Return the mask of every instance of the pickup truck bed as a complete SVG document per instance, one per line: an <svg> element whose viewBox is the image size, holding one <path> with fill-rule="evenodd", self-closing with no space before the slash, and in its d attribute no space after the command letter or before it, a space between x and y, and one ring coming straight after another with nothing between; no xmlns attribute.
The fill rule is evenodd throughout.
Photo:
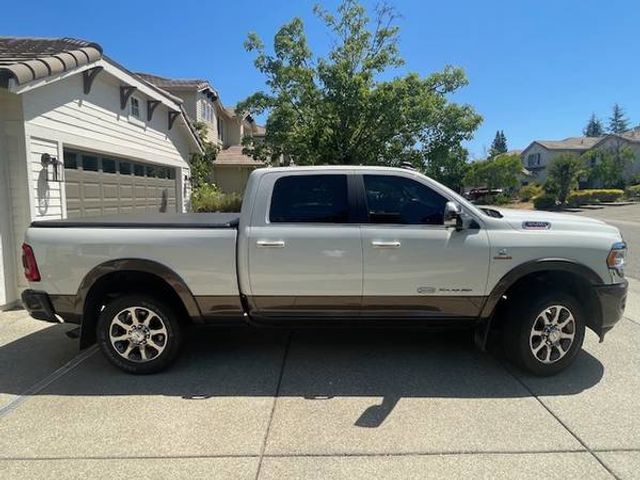
<svg viewBox="0 0 640 480"><path fill-rule="evenodd" d="M43 228L153 228L182 229L188 229L237 228L240 217L240 213L217 213L195 214L181 214L142 214L93 217L33 221L30 227Z"/></svg>

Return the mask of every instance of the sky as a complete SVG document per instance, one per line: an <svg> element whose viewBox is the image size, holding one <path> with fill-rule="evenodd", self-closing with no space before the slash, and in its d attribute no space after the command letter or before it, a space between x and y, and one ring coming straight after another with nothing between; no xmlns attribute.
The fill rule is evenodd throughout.
<svg viewBox="0 0 640 480"><path fill-rule="evenodd" d="M497 129L505 132L509 149L522 149L535 139L557 139L579 135L592 112L606 122L614 102L620 103L634 126L640 124L640 2L636 0L510 0L465 0L453 1L387 0L400 15L400 52L407 63L392 75L414 72L425 76L448 65L460 66L466 71L470 84L453 96L452 101L471 104L485 119L467 146L473 159L482 158L488 149ZM254 68L251 55L242 48L248 32L255 31L269 46L278 28L295 16L303 18L312 49L320 55L328 50L330 37L311 11L315 2L333 10L339 1L294 0L252 1L120 1L6 1L0 9L0 36L75 37L99 43L106 54L132 71L142 71L175 78L206 78L217 89L224 104L231 106L264 86L264 78ZM377 1L363 0L364 5L372 10Z"/></svg>

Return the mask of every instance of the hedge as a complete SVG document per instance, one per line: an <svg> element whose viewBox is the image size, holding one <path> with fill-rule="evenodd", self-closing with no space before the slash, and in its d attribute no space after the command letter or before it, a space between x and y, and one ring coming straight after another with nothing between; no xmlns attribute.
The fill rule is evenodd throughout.
<svg viewBox="0 0 640 480"><path fill-rule="evenodd" d="M640 184L638 185L629 186L626 190L625 193L628 198L631 198L640 199Z"/></svg>
<svg viewBox="0 0 640 480"><path fill-rule="evenodd" d="M586 189L584 190L579 190L571 192L568 197L567 200L568 205L573 207L591 203L614 202L621 200L624 194L624 191L619 189Z"/></svg>
<svg viewBox="0 0 640 480"><path fill-rule="evenodd" d="M219 191L215 185L205 184L193 191L192 200L192 210L195 212L240 212L242 201L242 196L234 193L228 194Z"/></svg>
<svg viewBox="0 0 640 480"><path fill-rule="evenodd" d="M556 196L552 194L548 193L544 193L533 198L533 204L535 209L540 210L547 210L552 209L556 207Z"/></svg>

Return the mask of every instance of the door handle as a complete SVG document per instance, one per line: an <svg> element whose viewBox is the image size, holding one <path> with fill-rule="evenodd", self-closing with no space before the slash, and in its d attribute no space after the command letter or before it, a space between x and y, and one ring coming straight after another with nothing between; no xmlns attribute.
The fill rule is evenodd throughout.
<svg viewBox="0 0 640 480"><path fill-rule="evenodd" d="M374 248L398 248L402 245L400 241L372 241L371 244Z"/></svg>
<svg viewBox="0 0 640 480"><path fill-rule="evenodd" d="M281 240L276 241L266 240L258 240L256 243L257 247L262 248L284 248L285 244L285 242Z"/></svg>

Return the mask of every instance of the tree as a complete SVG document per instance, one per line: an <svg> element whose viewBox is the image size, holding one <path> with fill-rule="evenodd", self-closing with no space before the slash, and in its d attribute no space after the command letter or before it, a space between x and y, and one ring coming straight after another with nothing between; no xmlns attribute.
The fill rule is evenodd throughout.
<svg viewBox="0 0 640 480"><path fill-rule="evenodd" d="M199 139L203 147L203 153L196 153L192 154L190 163L191 179L192 186L195 190L210 182L213 174L213 163L217 156L218 148L212 143L207 140L207 125L203 122L195 122L194 127Z"/></svg>
<svg viewBox="0 0 640 480"><path fill-rule="evenodd" d="M500 188L506 189L516 187L519 182L519 176L522 171L522 166L520 158L518 154L510 155L502 154L488 159L471 163L465 178L465 185L477 187L484 186L490 190Z"/></svg>
<svg viewBox="0 0 640 480"><path fill-rule="evenodd" d="M548 166L548 176L545 185L545 190L556 195L557 200L562 204L564 204L570 192L577 187L579 175L584 171L582 159L577 154L567 153L558 155Z"/></svg>
<svg viewBox="0 0 640 480"><path fill-rule="evenodd" d="M612 114L609 120L609 133L621 133L627 131L629 128L629 121L624 115L624 111L617 103L612 106Z"/></svg>
<svg viewBox="0 0 640 480"><path fill-rule="evenodd" d="M462 191L465 176L469 168L468 157L468 151L459 145L451 149L443 149L440 151L432 151L428 159L424 162L425 166L422 170L427 175L439 182L458 192Z"/></svg>
<svg viewBox="0 0 640 480"><path fill-rule="evenodd" d="M497 131L491 146L489 153L490 158L500 154L504 154L508 151L507 146L507 141L504 131L499 130L501 131Z"/></svg>
<svg viewBox="0 0 640 480"><path fill-rule="evenodd" d="M604 128L601 122L596 116L593 112L587 124L583 130L583 134L588 137L598 137L604 135Z"/></svg>
<svg viewBox="0 0 640 480"><path fill-rule="evenodd" d="M398 52L398 30L395 10L384 4L375 10L375 19L371 22L364 8L355 0L344 0L333 14L316 5L314 11L329 32L331 47L327 55L315 57L308 44L302 20L295 18L281 27L274 36L273 53L268 52L257 34L251 33L244 45L247 50L256 54L254 65L266 78L266 90L253 94L238 105L239 109L257 114L268 113L267 130L263 143L245 146L246 151L255 158L274 159L285 153L293 158L296 164L371 164L394 165L407 161L424 170L430 158L442 158L443 152L454 152L463 140L469 140L482 119L471 106L452 103L447 97L468 83L462 69L451 67L424 77L414 73L389 80L391 70L404 64Z"/></svg>
<svg viewBox="0 0 640 480"><path fill-rule="evenodd" d="M601 148L584 153L585 160L592 165L590 171L589 178L590 182L599 182L603 188L619 188L624 189L627 184L627 175L635 157L633 150L629 147L617 142L606 148Z"/></svg>

